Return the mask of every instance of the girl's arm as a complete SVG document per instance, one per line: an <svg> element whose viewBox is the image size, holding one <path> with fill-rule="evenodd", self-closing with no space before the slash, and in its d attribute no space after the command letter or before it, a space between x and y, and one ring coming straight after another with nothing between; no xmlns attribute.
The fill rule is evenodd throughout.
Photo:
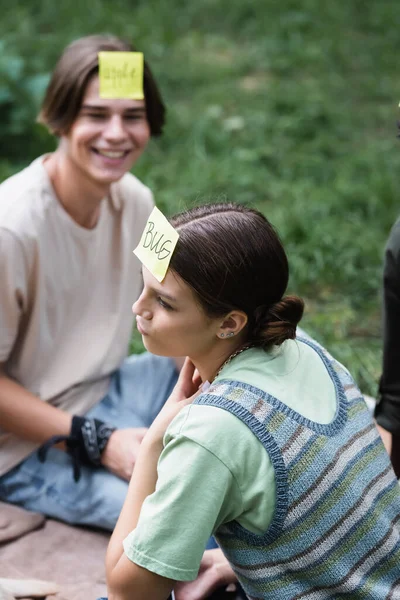
<svg viewBox="0 0 400 600"><path fill-rule="evenodd" d="M141 445L126 499L119 518L109 544L106 560L106 569L109 600L146 600L150 597L155 600L165 600L169 595L174 585L174 581L160 576L137 565L131 561L125 556L122 542L131 531L136 528L142 504L146 497L154 491L157 477L157 464L160 452L159 446L150 442L145 438Z"/></svg>
<svg viewBox="0 0 400 600"><path fill-rule="evenodd" d="M193 383L194 367L190 361L186 360L178 381L172 394L150 428L141 445L128 490L127 496L119 518L110 541L106 558L106 572L110 600L129 600L133 597L137 600L148 600L150 591L152 600L165 600L174 586L174 581L160 576L145 569L135 564L125 556L122 542L129 533L136 528L141 508L146 497L154 492L157 479L157 463L163 447L162 442L164 434L169 424L182 408L193 401L193 394L198 388L198 380Z"/></svg>

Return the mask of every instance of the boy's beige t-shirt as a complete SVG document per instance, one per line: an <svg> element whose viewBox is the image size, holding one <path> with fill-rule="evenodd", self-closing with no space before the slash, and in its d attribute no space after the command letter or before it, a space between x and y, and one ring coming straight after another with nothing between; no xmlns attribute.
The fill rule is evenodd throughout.
<svg viewBox="0 0 400 600"><path fill-rule="evenodd" d="M78 225L66 212L56 197L43 163L45 157L40 157L24 170L4 182L0 187L0 362L6 363L6 371L9 376L43 400L72 414L83 414L106 395L111 373L119 367L127 354L133 319L131 307L142 290L141 263L133 254L153 205L152 193L130 173L111 186L110 196L102 201L99 221L94 229L88 230ZM0 425L0 475L8 471L36 448L35 444L20 439L2 430Z"/></svg>

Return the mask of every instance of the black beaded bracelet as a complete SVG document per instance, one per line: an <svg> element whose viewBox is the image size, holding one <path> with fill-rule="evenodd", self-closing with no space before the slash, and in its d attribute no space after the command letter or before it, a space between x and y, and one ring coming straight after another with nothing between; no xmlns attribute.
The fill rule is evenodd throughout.
<svg viewBox="0 0 400 600"><path fill-rule="evenodd" d="M101 455L106 446L111 435L116 428L99 420L77 416L73 416L72 421L70 434L66 436L57 435L52 437L48 440L39 448L38 453L39 460L43 463L46 459L48 450L57 443L65 442L68 454L72 457L74 480L79 481L81 474L81 465L101 466Z"/></svg>

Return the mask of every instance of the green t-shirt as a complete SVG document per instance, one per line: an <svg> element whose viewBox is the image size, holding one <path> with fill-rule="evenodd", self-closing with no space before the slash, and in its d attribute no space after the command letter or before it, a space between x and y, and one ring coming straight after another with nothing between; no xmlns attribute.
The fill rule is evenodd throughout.
<svg viewBox="0 0 400 600"><path fill-rule="evenodd" d="M266 450L248 427L239 419L227 411L218 407L194 404L184 408L169 426L164 438L164 448L158 464L158 479L155 492L145 500L136 529L124 541L124 549L128 558L139 565L162 576L177 580L190 580L196 577L207 540L218 527L225 522L235 520L252 532L259 533L265 532L273 518L275 507L275 481L274 470ZM224 367L216 380L231 379L247 383L266 391L308 419L321 423L329 423L335 416L337 403L334 385L323 362L314 349L300 341L287 340L282 346L273 348L270 352L252 348L240 354Z"/></svg>

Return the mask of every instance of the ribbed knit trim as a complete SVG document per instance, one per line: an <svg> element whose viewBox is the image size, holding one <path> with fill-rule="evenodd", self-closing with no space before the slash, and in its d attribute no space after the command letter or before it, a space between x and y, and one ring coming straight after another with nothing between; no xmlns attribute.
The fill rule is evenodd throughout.
<svg viewBox="0 0 400 600"><path fill-rule="evenodd" d="M240 405L233 401L230 401L221 396L214 396L207 394L201 394L195 401L196 404L212 405L221 408L230 412L239 418L247 424L266 449L273 465L275 473L276 489L276 505L273 519L266 532L262 534L258 534L251 532L236 522L230 523L230 527L241 537L253 543L265 544L271 542L280 534L287 512L288 507L287 474L282 455L279 448L271 434L267 433L264 423L260 421ZM243 384L247 389L247 384ZM258 389L254 388L251 391Z"/></svg>

